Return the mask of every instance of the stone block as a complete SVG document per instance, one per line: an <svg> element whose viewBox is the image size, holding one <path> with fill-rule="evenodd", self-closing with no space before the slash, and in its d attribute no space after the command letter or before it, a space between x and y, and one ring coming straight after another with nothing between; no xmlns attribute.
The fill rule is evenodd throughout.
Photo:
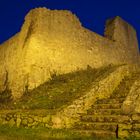
<svg viewBox="0 0 140 140"><path fill-rule="evenodd" d="M19 118L17 118L16 125L18 127L19 127L21 123L21 119Z"/></svg>
<svg viewBox="0 0 140 140"><path fill-rule="evenodd" d="M13 117L8 123L12 128L16 123Z"/></svg>

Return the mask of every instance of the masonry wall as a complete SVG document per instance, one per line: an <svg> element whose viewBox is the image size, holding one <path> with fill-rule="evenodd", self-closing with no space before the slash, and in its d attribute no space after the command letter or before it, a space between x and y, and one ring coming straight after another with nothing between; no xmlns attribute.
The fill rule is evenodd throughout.
<svg viewBox="0 0 140 140"><path fill-rule="evenodd" d="M126 49L129 53L129 57L128 55L129 59L134 60L135 63L138 57L139 57L139 53L138 44L137 35L135 29L129 24L125 21L119 17L117 15L117 17L110 19L107 20L106 24L105 33L105 37L108 38L113 41L119 43L122 48L122 50L126 51ZM130 58L132 56L134 57Z"/></svg>
<svg viewBox="0 0 140 140"><path fill-rule="evenodd" d="M11 90L14 98L20 98L26 89L31 90L36 87L48 80L54 74L59 74L66 73L80 69L85 69L89 65L92 67L99 67L110 64L120 64L124 63L131 64L139 64L139 57L136 34L134 30L131 26L121 19L117 17L109 24L107 24L106 33L105 32L106 38L99 35L81 26L81 24L77 17L68 11L60 10L51 10L44 8L38 8L30 11L25 18L25 21L19 33L0 46L0 72L1 70L0 79L0 90L3 91L7 87ZM121 38L119 38L119 33L121 34ZM126 32L126 24L128 29ZM110 29L113 27L113 30Z"/></svg>

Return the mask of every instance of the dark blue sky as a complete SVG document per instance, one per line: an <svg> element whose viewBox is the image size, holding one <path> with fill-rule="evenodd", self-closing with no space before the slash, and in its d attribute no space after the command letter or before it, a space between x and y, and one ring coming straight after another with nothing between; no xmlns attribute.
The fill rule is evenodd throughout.
<svg viewBox="0 0 140 140"><path fill-rule="evenodd" d="M0 43L1 43L9 38L17 32L19 31L23 23L24 19L25 16L30 9L37 7L46 7L52 9L65 9L70 10L78 16L83 25L84 26L91 30L100 34L103 34L105 21L108 18L116 16L120 16L128 22L133 25L136 30L139 37L139 42L140 40L140 0L0 0Z"/></svg>

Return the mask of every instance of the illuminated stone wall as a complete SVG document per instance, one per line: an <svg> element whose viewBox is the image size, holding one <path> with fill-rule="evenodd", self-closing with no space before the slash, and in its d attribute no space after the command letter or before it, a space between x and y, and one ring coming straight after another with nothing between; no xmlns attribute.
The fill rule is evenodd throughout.
<svg viewBox="0 0 140 140"><path fill-rule="evenodd" d="M138 80L140 79L136 80L131 89L126 99L123 103L123 104L122 108L124 113L127 114L135 114L135 113L139 114L140 112L140 80Z"/></svg>
<svg viewBox="0 0 140 140"><path fill-rule="evenodd" d="M0 46L0 90L3 91L8 87L12 92L13 97L17 98L21 97L25 90L30 90L38 86L48 80L54 74L59 74L66 73L80 69L85 69L89 65L92 67L99 67L104 65L113 64L119 64L123 63L134 64L139 64L139 54L138 50L137 39L135 31L130 25L121 19L122 18L117 17L108 21L105 31L105 37L99 35L83 27L77 17L68 11L62 10L51 10L44 8L38 8L30 11L25 18L25 21L22 27L20 32Z"/></svg>

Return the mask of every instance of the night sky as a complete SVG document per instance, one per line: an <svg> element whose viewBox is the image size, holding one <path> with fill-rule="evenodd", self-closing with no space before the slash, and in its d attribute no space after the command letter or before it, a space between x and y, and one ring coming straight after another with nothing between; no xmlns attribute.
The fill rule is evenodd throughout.
<svg viewBox="0 0 140 140"><path fill-rule="evenodd" d="M46 7L50 9L65 9L70 10L78 16L83 25L84 26L89 29L102 35L104 31L105 20L112 17L116 16L120 16L128 22L133 25L133 26L137 31L138 37L140 43L140 0L0 0L0 43L1 43L9 38L16 33L19 32L24 20L25 15L27 14L30 9L37 7Z"/></svg>

